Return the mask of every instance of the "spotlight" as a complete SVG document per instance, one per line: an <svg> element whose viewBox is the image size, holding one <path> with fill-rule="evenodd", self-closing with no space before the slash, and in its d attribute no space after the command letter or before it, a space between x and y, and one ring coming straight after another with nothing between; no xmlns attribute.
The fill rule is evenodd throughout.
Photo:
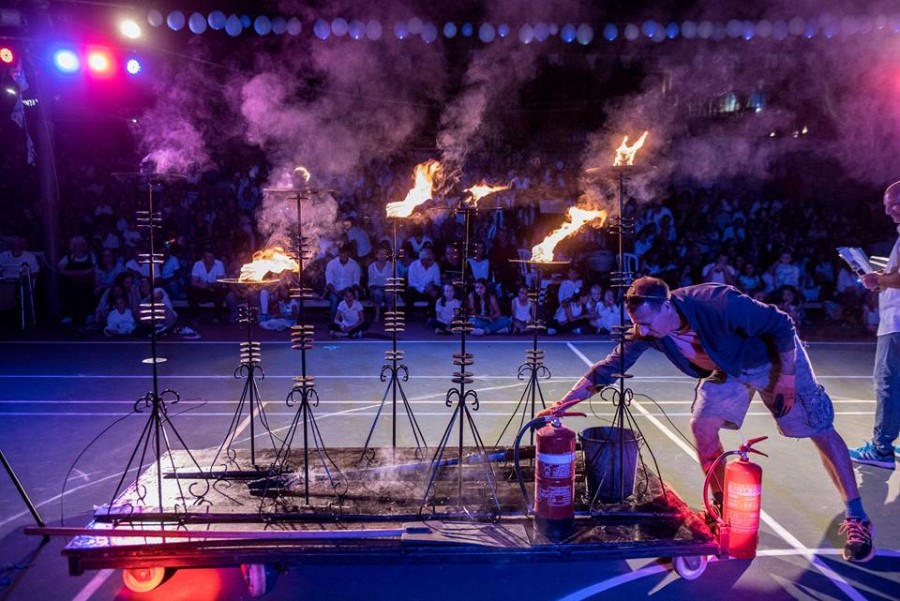
<svg viewBox="0 0 900 601"><path fill-rule="evenodd" d="M141 63L136 58L132 58L126 61L126 70L129 74L134 75L139 74L142 69Z"/></svg>
<svg viewBox="0 0 900 601"><path fill-rule="evenodd" d="M15 61L15 54L11 48L3 45L0 49L0 62L7 64L13 64Z"/></svg>
<svg viewBox="0 0 900 601"><path fill-rule="evenodd" d="M120 22L119 29L121 34L129 39L135 40L140 38L142 34L142 30L139 24L132 19L126 19Z"/></svg>
<svg viewBox="0 0 900 601"><path fill-rule="evenodd" d="M86 61L88 69L95 75L101 77L107 77L111 75L114 69L114 64L110 53L104 49L93 49L88 51Z"/></svg>
<svg viewBox="0 0 900 601"><path fill-rule="evenodd" d="M66 73L76 73L80 68L80 61L77 55L71 49L59 49L53 53L53 62L59 71Z"/></svg>

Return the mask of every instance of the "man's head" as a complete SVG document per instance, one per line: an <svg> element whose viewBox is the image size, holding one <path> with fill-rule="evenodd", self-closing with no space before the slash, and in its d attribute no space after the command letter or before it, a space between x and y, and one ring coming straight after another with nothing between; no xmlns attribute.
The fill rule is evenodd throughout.
<svg viewBox="0 0 900 601"><path fill-rule="evenodd" d="M338 257L341 264L346 264L349 259L349 250L348 245L341 245L338 249Z"/></svg>
<svg viewBox="0 0 900 601"><path fill-rule="evenodd" d="M885 213L892 218L894 222L900 224L900 180L890 185L886 190L884 194L884 201Z"/></svg>
<svg viewBox="0 0 900 601"><path fill-rule="evenodd" d="M22 255L25 250L27 246L26 240L24 236L18 235L14 235L9 241L9 248L13 256L17 257Z"/></svg>
<svg viewBox="0 0 900 601"><path fill-rule="evenodd" d="M419 254L419 258L421 262L426 268L431 266L434 262L434 255L431 249L427 248L423 248Z"/></svg>
<svg viewBox="0 0 900 601"><path fill-rule="evenodd" d="M625 304L634 326L635 334L640 337L663 338L679 328L681 324L681 319L671 302L669 289L666 283L658 278L648 277L641 277L633 282L625 297Z"/></svg>

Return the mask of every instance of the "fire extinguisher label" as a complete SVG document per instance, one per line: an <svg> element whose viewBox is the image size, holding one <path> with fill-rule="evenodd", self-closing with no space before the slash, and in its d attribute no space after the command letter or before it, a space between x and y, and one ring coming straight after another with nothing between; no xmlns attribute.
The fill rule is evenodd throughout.
<svg viewBox="0 0 900 601"><path fill-rule="evenodd" d="M537 463L539 470L539 476L543 478L558 479L570 479L573 474L573 469L575 458L575 453L557 454L552 455L550 454L539 453L537 457Z"/></svg>
<svg viewBox="0 0 900 601"><path fill-rule="evenodd" d="M537 504L547 507L570 507L573 502L573 493L571 484L564 486L549 486L539 488L536 499Z"/></svg>

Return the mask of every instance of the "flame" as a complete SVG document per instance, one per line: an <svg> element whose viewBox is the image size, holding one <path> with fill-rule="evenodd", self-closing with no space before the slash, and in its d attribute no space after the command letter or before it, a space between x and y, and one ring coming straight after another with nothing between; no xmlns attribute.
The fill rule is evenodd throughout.
<svg viewBox="0 0 900 601"><path fill-rule="evenodd" d="M299 265L293 258L287 255L281 247L274 247L254 253L252 262L243 265L239 276L239 281L249 282L254 281L262 281L266 279L267 274L279 274L284 271L299 271Z"/></svg>
<svg viewBox="0 0 900 601"><path fill-rule="evenodd" d="M492 186L483 181L481 183L477 184L466 190L470 195L475 205L484 197L490 194L510 189L510 185L502 186Z"/></svg>
<svg viewBox="0 0 900 601"><path fill-rule="evenodd" d="M433 193L433 179L440 174L441 167L439 161L429 160L416 166L414 172L414 186L403 201L390 202L386 206L387 217L407 218L415 208L430 199Z"/></svg>
<svg viewBox="0 0 900 601"><path fill-rule="evenodd" d="M631 146L627 146L628 136L624 136L621 146L616 149L616 156L614 162L614 166L629 166L633 165L636 152L642 147L649 133L648 131L644 131L640 138Z"/></svg>
<svg viewBox="0 0 900 601"><path fill-rule="evenodd" d="M303 166L299 166L294 169L294 175L299 175L303 177L305 182L308 183L311 177L311 172Z"/></svg>
<svg viewBox="0 0 900 601"><path fill-rule="evenodd" d="M553 253L554 249L561 241L577 232L584 225L598 219L602 220L600 227L607 217L607 212L603 210L594 210L580 209L576 207L569 207L567 214L568 221L550 234L540 243L532 248L532 261L539 262L548 262L554 260Z"/></svg>

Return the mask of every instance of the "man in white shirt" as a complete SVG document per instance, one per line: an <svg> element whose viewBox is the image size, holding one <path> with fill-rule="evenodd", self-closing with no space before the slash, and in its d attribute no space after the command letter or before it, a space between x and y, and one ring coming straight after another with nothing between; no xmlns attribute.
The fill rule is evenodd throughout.
<svg viewBox="0 0 900 601"><path fill-rule="evenodd" d="M194 263L191 273L191 280L187 296L190 310L196 315L199 310L199 303L212 302L215 308L214 322L218 320L218 316L222 314L223 308L228 291L226 287L217 281L226 277L226 272L222 261L217 260L211 250L205 250L202 255L202 259Z"/></svg>
<svg viewBox="0 0 900 601"><path fill-rule="evenodd" d="M367 231L358 225L355 218L349 216L345 221L347 239L351 243L355 243L356 257L362 261L368 258L372 251L372 246L371 239Z"/></svg>
<svg viewBox="0 0 900 601"><path fill-rule="evenodd" d="M325 270L325 297L329 300L331 312L330 316L332 321L334 320L338 304L341 302L344 291L350 288L358 298L361 276L361 269L358 263L350 257L348 245L341 245L338 250L338 256L327 263Z"/></svg>
<svg viewBox="0 0 900 601"><path fill-rule="evenodd" d="M26 249L27 245L26 240L23 236L15 235L9 241L9 250L0 253L0 278L8 280L17 280L24 275L26 270L31 276L33 282L37 276L40 269L39 264L35 255Z"/></svg>
<svg viewBox="0 0 900 601"><path fill-rule="evenodd" d="M405 299L406 306L411 309L414 303L418 301L426 301L428 305L427 316L433 316L435 303L441 291L440 269L435 261L434 253L431 247L423 247L419 254L419 258L410 264L407 275L407 285Z"/></svg>
<svg viewBox="0 0 900 601"><path fill-rule="evenodd" d="M860 447L850 450L850 457L854 462L894 470L896 461L894 443L900 433L900 237L892 248L885 270L861 275L863 286L870 290L878 291L879 320L873 377L875 381L876 398L875 421L872 440ZM896 182L886 189L883 200L885 212L897 225L900 234L900 182Z"/></svg>

